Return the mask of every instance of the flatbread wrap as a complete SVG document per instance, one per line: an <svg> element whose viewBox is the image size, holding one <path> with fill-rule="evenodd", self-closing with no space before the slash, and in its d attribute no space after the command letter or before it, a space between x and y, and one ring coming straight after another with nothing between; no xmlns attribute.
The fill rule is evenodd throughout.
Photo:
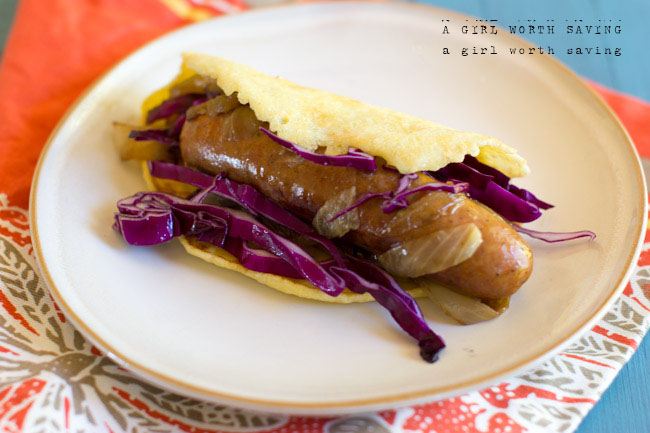
<svg viewBox="0 0 650 433"><path fill-rule="evenodd" d="M187 252L223 268L240 272L284 293L321 301L345 303L378 300L407 333L418 340L423 359L433 361L445 343L428 328L413 297L430 296L447 313L466 324L493 318L507 307L507 299L526 281L532 270L532 252L517 232L518 224L534 220L550 205L511 183L510 178L527 174L530 168L514 149L489 136L452 129L433 122L295 84L223 58L191 53L184 55L181 73L167 86L151 95L143 104L144 126L115 125L123 159L141 159L149 191L119 201L115 227L133 245L148 245L179 237Z"/></svg>

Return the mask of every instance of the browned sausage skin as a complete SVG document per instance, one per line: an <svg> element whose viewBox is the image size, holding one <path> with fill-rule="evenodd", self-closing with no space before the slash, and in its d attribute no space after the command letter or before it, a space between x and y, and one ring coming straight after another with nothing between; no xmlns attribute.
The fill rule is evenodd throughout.
<svg viewBox="0 0 650 433"><path fill-rule="evenodd" d="M354 186L358 195L368 192L382 192L396 189L400 175L382 168L372 173L350 168L319 165L306 160L277 144L259 131L259 126L269 127L256 119L254 113L247 107L242 106L228 113L214 116L202 115L186 121L181 134L181 152L186 165L214 175L222 172L235 181L252 185L264 194L298 216L311 220L322 205L330 198ZM485 299L496 299L510 296L526 281L532 270L532 253L527 245L506 221L489 209L462 194L452 194L444 192L426 192L411 195L409 207L387 214L382 213L377 199L368 201L359 207L360 227L348 233L345 238L372 253L381 254L396 244L439 230L471 222L477 225L483 237L483 243L468 260L429 277L469 295ZM431 182L426 176L421 176L414 184Z"/></svg>

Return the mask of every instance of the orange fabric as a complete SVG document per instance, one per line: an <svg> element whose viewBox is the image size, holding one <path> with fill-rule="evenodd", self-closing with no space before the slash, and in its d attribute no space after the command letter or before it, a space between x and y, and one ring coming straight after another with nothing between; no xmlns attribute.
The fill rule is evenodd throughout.
<svg viewBox="0 0 650 433"><path fill-rule="evenodd" d="M36 162L45 141L64 112L87 86L121 58L148 41L188 22L175 14L160 0L21 0L0 68L0 191L8 194L9 202L16 206L27 208L30 184ZM622 119L636 143L642 156L650 157L650 105L594 84L594 88L602 95ZM184 0L191 6L217 14L209 1ZM245 7L241 0L231 1L227 3L238 9Z"/></svg>
<svg viewBox="0 0 650 433"><path fill-rule="evenodd" d="M614 91L596 83L590 82L592 86L604 99L618 116L626 128L632 139L641 157L650 158L650 104L637 98Z"/></svg>
<svg viewBox="0 0 650 433"><path fill-rule="evenodd" d="M31 180L37 159L47 138L63 113L89 84L120 59L148 41L186 23L157 0L22 0L19 4L13 26L0 67L0 183L2 192L8 193L9 203L27 208Z"/></svg>

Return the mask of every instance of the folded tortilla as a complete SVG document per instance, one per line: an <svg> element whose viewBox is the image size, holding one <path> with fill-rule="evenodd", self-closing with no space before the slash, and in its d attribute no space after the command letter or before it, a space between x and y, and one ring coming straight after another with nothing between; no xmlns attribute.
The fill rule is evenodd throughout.
<svg viewBox="0 0 650 433"><path fill-rule="evenodd" d="M478 160L499 170L510 177L519 177L530 173L526 161L512 148L494 138L476 133L460 131L426 120L380 107L373 106L345 97L322 91L300 86L286 80L266 75L249 67L218 57L186 52L183 56L185 67L199 74L216 78L218 86L228 95L236 91L241 104L249 104L259 120L269 122L271 131L285 139L310 150L323 147L328 155L346 154L349 147L354 147L374 156L380 156L403 174L426 170L435 171L453 162L461 162L466 155L476 156Z"/></svg>
<svg viewBox="0 0 650 433"><path fill-rule="evenodd" d="M168 85L149 96L143 104L143 115L169 97L170 87L196 74L215 78L220 88L228 95L236 92L240 103L250 105L259 120L268 122L272 131L281 137L309 150L323 147L328 155L346 154L350 146L380 157L404 174L424 170L437 170L452 162L461 162L468 154L512 177L523 176L529 172L526 162L515 150L494 138L479 134L452 129L433 122L383 108L373 106L345 97L297 85L286 80L269 76L246 66L222 58L192 53L183 54L183 64L180 74ZM337 297L328 296L305 280L299 280L247 270L229 253L212 245L182 236L179 240L188 253L221 267L239 272L281 292L313 300L340 303L365 302L374 300L369 294L356 294L347 289ZM148 188L184 196L194 189L177 182L153 178L143 162L143 172ZM414 285L407 290L414 297L427 296L422 289Z"/></svg>

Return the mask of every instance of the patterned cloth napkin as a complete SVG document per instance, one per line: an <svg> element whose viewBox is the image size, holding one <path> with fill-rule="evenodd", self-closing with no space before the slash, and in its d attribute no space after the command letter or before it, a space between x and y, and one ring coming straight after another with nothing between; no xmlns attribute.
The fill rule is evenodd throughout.
<svg viewBox="0 0 650 433"><path fill-rule="evenodd" d="M635 350L649 326L650 309L650 240L647 236L641 257L623 294L606 316L569 348L537 368L486 389L434 403L376 413L332 418L261 415L180 396L144 383L108 359L68 323L47 292L34 259L27 216L27 207L31 177L42 147L59 118L85 87L122 57L153 38L191 22L247 7L238 0L21 0L0 69L0 428L4 432L206 432L231 431L280 432L499 432L547 431L569 432L575 429ZM650 105L594 84L594 88L605 98L626 124L642 155L650 156Z"/></svg>

